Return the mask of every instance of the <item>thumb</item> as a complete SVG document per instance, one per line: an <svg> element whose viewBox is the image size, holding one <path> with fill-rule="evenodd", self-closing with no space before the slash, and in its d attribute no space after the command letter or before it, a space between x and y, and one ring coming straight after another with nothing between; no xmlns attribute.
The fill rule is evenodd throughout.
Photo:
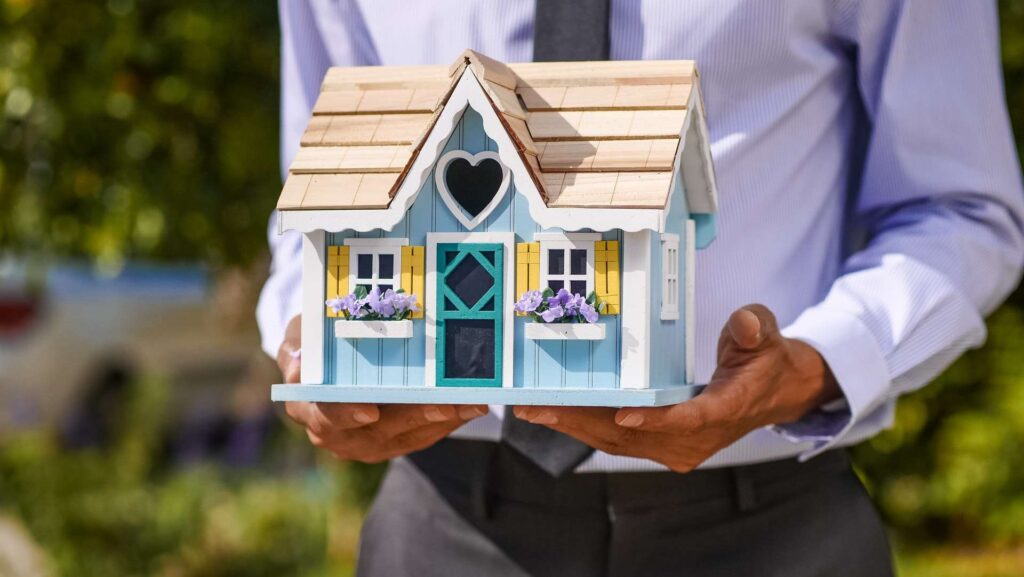
<svg viewBox="0 0 1024 577"><path fill-rule="evenodd" d="M740 350L756 350L778 333L777 323L773 314L767 307L757 304L751 304L736 310L727 321L726 328L728 335Z"/></svg>

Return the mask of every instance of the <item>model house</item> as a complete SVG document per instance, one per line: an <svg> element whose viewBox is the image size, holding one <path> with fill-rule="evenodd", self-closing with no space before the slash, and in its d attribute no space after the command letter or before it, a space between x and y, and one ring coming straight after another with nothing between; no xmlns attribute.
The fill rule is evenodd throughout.
<svg viewBox="0 0 1024 577"><path fill-rule="evenodd" d="M698 75L693 61L637 61L505 64L468 50L451 66L406 66L334 68L328 72L278 203L280 229L303 233L302 385L274 385L273 399L360 402L551 404L630 406L666 404L689 398L693 377L694 253L715 238L716 188Z"/></svg>

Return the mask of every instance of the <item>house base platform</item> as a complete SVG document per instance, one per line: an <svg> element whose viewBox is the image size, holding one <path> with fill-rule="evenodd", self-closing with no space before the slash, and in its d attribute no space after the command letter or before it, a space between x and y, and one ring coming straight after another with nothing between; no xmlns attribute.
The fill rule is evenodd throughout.
<svg viewBox="0 0 1024 577"><path fill-rule="evenodd" d="M648 407L676 404L690 399L703 389L703 385L674 385L666 387L642 389L592 389L576 388L550 389L499 387L452 387L341 385L277 384L272 386L271 399L278 402L293 401L360 403L397 404L480 404L563 406Z"/></svg>

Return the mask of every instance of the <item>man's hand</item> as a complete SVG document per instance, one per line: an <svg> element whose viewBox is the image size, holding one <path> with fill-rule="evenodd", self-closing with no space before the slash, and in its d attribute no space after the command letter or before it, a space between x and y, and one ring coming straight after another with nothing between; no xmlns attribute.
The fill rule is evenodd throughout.
<svg viewBox="0 0 1024 577"><path fill-rule="evenodd" d="M768 425L795 421L815 408L839 396L841 392L825 362L815 349L801 341L783 337L771 312L762 305L750 305L733 312L722 331L718 346L718 366L710 382L703 392L692 400L671 406L652 408L516 407L515 414L520 418L558 430L610 454L647 458L663 464L676 472L688 472L719 451L756 429Z"/></svg>
<svg viewBox="0 0 1024 577"><path fill-rule="evenodd" d="M487 406L419 405L386 405L342 403L287 402L286 411L290 418L305 428L310 441L317 447L325 448L339 458L373 463L382 461L427 448L470 420L486 414ZM290 321L277 356L277 362L287 383L297 383L300 379L301 316L297 316Z"/></svg>

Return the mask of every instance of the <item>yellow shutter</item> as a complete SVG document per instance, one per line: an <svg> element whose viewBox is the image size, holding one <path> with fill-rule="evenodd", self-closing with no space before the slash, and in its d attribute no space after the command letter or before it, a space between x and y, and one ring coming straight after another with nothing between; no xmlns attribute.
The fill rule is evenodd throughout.
<svg viewBox="0 0 1024 577"><path fill-rule="evenodd" d="M326 288L325 293L327 301L338 296L345 297L349 292L348 286L349 266L349 246L327 246ZM342 316L328 307L327 316L332 318Z"/></svg>
<svg viewBox="0 0 1024 577"><path fill-rule="evenodd" d="M599 300L604 302L606 306L603 314L619 315L620 298L619 241L596 241L595 246L595 291Z"/></svg>
<svg viewBox="0 0 1024 577"><path fill-rule="evenodd" d="M401 254L401 287L405 292L416 296L417 303L420 308L419 312L414 312L411 318L423 318L425 307L424 282L425 278L425 250L423 246L403 246Z"/></svg>
<svg viewBox="0 0 1024 577"><path fill-rule="evenodd" d="M516 248L516 301L524 293L531 290L539 290L540 278L540 242L533 242L531 243L517 243Z"/></svg>

